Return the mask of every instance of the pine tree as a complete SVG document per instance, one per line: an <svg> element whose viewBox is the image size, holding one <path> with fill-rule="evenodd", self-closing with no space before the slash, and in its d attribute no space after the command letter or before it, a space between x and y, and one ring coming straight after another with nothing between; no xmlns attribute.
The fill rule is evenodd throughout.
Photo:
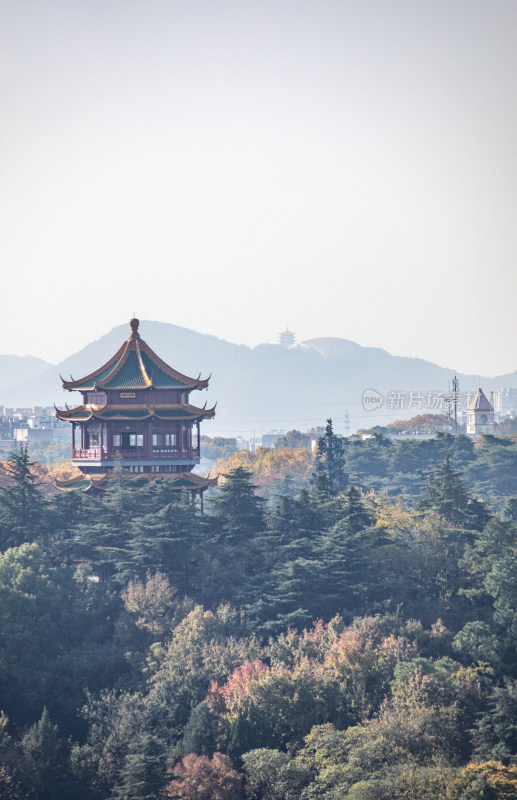
<svg viewBox="0 0 517 800"><path fill-rule="evenodd" d="M264 501L255 494L256 487L251 481L252 473L242 467L238 467L223 476L225 480L219 487L216 497L211 500L210 505L212 519L228 542L241 540L263 529L264 525L263 509Z"/></svg>
<svg viewBox="0 0 517 800"><path fill-rule="evenodd" d="M219 720L216 714L211 711L206 701L203 701L193 708L188 722L184 729L182 739L175 751L175 757L180 758L186 756L190 753L194 753L198 755L205 755L211 757L217 748L217 736Z"/></svg>
<svg viewBox="0 0 517 800"><path fill-rule="evenodd" d="M342 516L340 523L341 528L351 534L355 534L371 526L374 520L372 514L365 506L362 500L359 490L352 485L345 495L346 504Z"/></svg>
<svg viewBox="0 0 517 800"><path fill-rule="evenodd" d="M324 436L318 440L318 448L316 458L315 470L313 474L313 484L317 491L326 492L333 496L345 490L348 485L348 477L345 471L345 458L343 440L333 432L332 420L328 418ZM323 481L323 476L326 476L326 482Z"/></svg>
<svg viewBox="0 0 517 800"><path fill-rule="evenodd" d="M324 529L328 521L326 514L318 503L314 501L313 495L306 489L302 489L296 497L296 507L297 529L300 531L320 531Z"/></svg>
<svg viewBox="0 0 517 800"><path fill-rule="evenodd" d="M474 521L474 515L468 507L470 499L459 472L452 467L448 453L443 462L436 470L432 476L425 495L421 500L420 504L422 508L434 511L437 515L445 520L450 524L466 527L470 527ZM481 511L476 508L477 515Z"/></svg>
<svg viewBox="0 0 517 800"><path fill-rule="evenodd" d="M133 479L123 473L119 463L108 477L103 493L102 502L97 502L92 509L92 514L80 520L75 531L75 544L78 560L90 562L92 566L92 573L98 576L104 581L109 581L125 586L130 578L136 573L131 564L131 554L129 549L128 534L132 521L142 510L142 504L147 500L146 487L142 490Z"/></svg>
<svg viewBox="0 0 517 800"><path fill-rule="evenodd" d="M504 687L495 687L491 697L489 710L481 715L473 732L473 740L476 757L480 760L495 760L502 761L507 764L514 760L517 755L517 683L509 680Z"/></svg>
<svg viewBox="0 0 517 800"><path fill-rule="evenodd" d="M345 494L345 505L341 512L341 519L323 535L321 549L321 559L324 564L325 577L324 584L325 589L321 597L322 609L320 614L327 616L344 611L363 612L369 579L372 546L374 542L370 527L373 523L372 515L365 506L356 487L351 487Z"/></svg>
<svg viewBox="0 0 517 800"><path fill-rule="evenodd" d="M35 793L39 800L54 800L66 797L69 775L67 766L68 762L68 755L66 743L59 735L58 726L52 724L48 711L45 707L39 721L31 727L23 737L19 746L21 752L23 780L26 789Z"/></svg>
<svg viewBox="0 0 517 800"><path fill-rule="evenodd" d="M187 492L173 494L169 491L165 496L169 501L155 512L136 517L130 524L127 544L129 561L127 567L128 571L143 578L149 570L157 570L168 576L172 584L183 594L188 594L191 590L191 578L193 549L202 536L205 523L198 510L193 504Z"/></svg>
<svg viewBox="0 0 517 800"><path fill-rule="evenodd" d="M166 756L164 742L151 734L145 733L136 738L131 750L126 757L117 782L110 796L114 800L157 800L166 782L166 775L165 766Z"/></svg>
<svg viewBox="0 0 517 800"><path fill-rule="evenodd" d="M294 532L298 530L298 510L296 501L289 495L282 494L277 496L275 504L269 514L267 521L269 530L275 532L280 540L289 539Z"/></svg>
<svg viewBox="0 0 517 800"><path fill-rule="evenodd" d="M46 551L52 558L55 563L71 564L80 560L82 552L78 537L78 525L86 520L97 516L97 508L99 504L88 495L81 491L60 491L50 500L48 533L45 538L44 546Z"/></svg>
<svg viewBox="0 0 517 800"><path fill-rule="evenodd" d="M17 546L25 542L31 542L41 537L47 527L47 509L45 501L39 491L37 478L31 468L35 465L30 460L27 446L21 446L19 453L12 452L5 463L5 473L8 480L8 485L0 489L0 549L4 550L9 547Z"/></svg>

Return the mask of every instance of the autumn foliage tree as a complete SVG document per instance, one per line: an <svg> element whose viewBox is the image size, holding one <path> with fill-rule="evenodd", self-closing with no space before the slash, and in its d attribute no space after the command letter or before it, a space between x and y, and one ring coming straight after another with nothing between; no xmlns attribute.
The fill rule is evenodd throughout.
<svg viewBox="0 0 517 800"><path fill-rule="evenodd" d="M168 784L163 793L163 797L181 800L239 800L243 797L242 776L235 770L229 757L216 751L211 759L204 755L191 754L183 758L180 763L176 765L172 771L173 780Z"/></svg>

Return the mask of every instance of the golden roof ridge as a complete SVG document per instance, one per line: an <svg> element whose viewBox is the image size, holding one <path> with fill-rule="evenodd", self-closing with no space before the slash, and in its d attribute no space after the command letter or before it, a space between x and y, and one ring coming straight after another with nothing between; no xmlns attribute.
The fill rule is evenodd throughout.
<svg viewBox="0 0 517 800"><path fill-rule="evenodd" d="M94 381L95 387L104 389L107 384L108 383L115 378L122 368L127 360L128 355L131 349L132 340L128 338L121 349L122 351L120 358L114 367L102 381ZM101 367L101 372L103 371Z"/></svg>
<svg viewBox="0 0 517 800"><path fill-rule="evenodd" d="M63 388L70 391L74 390L76 386L80 386L88 381L93 380L96 386L95 376L101 372L102 372L114 364L121 356L128 342L124 342L114 355L100 368L98 368L82 378L78 380L66 381L60 376L63 384Z"/></svg>

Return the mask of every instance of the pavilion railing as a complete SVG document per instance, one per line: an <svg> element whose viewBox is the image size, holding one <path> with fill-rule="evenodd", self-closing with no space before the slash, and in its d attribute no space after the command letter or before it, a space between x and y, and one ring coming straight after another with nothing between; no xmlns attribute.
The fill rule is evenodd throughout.
<svg viewBox="0 0 517 800"><path fill-rule="evenodd" d="M143 460L164 459L180 460L185 459L195 459L200 458L200 452L199 448L187 448L183 449L162 447L154 448L149 453L145 447L122 448L117 446L109 453L106 447L95 446L85 449L73 449L73 460L101 460L112 459L117 456L123 458L139 458Z"/></svg>
<svg viewBox="0 0 517 800"><path fill-rule="evenodd" d="M100 460L106 457L106 453L105 448L98 446L82 449L73 449L73 459L79 459Z"/></svg>

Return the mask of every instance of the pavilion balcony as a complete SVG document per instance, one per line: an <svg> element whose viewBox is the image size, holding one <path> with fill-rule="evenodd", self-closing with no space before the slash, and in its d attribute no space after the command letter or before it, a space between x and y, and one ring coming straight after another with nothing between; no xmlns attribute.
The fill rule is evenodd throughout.
<svg viewBox="0 0 517 800"><path fill-rule="evenodd" d="M152 458L177 459L185 459L200 458L200 453L199 448L194 448L180 449L176 447L153 447L152 452Z"/></svg>
<svg viewBox="0 0 517 800"><path fill-rule="evenodd" d="M116 447L109 453L106 447L95 446L85 449L73 449L73 460L110 460L119 455L123 459L134 458L152 461L158 459L181 460L200 459L200 452L199 448L192 448L180 449L176 447L163 447L155 448L149 453L145 447L136 447L128 448Z"/></svg>
<svg viewBox="0 0 517 800"><path fill-rule="evenodd" d="M85 449L73 449L73 459L76 460L80 459L95 460L101 460L107 458L106 447L95 446Z"/></svg>

